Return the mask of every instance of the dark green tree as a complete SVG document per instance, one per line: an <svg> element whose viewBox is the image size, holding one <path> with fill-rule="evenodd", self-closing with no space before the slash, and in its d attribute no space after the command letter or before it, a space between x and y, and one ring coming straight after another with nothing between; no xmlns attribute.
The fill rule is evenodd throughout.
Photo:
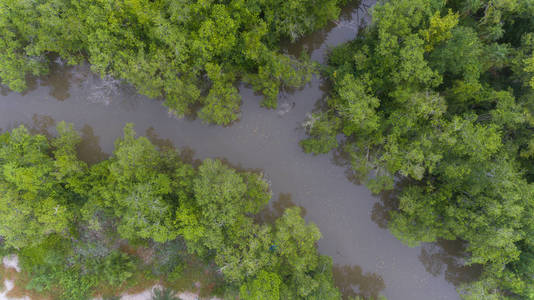
<svg viewBox="0 0 534 300"><path fill-rule="evenodd" d="M533 298L529 254L532 250L531 238L533 223L532 117L534 94L532 84L532 39L534 11L529 1L395 0L379 2L373 9L373 23L357 39L332 50L325 73L334 86L328 100L328 108L313 120L308 139L301 142L306 152L324 153L338 146L337 135L344 134L343 150L347 153L354 171L375 193L393 188L396 182L404 182L398 197L398 209L391 212L390 231L409 245L435 241L440 238L468 241L468 263L482 265L484 270L480 281L461 288L461 295L467 299Z"/></svg>

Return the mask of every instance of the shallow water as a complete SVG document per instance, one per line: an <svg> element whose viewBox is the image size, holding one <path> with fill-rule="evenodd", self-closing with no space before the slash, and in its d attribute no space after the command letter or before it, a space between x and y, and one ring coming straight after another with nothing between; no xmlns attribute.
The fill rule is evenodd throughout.
<svg viewBox="0 0 534 300"><path fill-rule="evenodd" d="M272 205L274 214L291 205L298 205L304 207L306 219L318 225L323 235L319 243L320 252L334 257L336 283L346 295L360 294L373 297L382 294L393 300L459 299L454 285L472 277L476 271L461 267L462 248L459 243L443 242L410 248L402 244L385 229L387 210L391 208L391 193L375 198L365 187L354 182L339 156L332 154L314 156L303 153L297 142L306 136L300 125L326 93L326 86L318 77L302 90L282 93L278 110L267 110L260 107L261 97L256 95L247 87L241 86L240 91L243 97L242 116L240 121L226 128L202 124L199 120L177 119L170 115L160 102L138 95L132 87L109 78L102 79L90 73L86 66L76 67L63 66L59 60L48 76L35 80L27 93L21 94L2 90L0 97L0 128L5 131L22 123L39 132L53 132L53 124L62 120L73 123L83 136L80 154L86 161L95 162L103 159L112 151L114 140L121 135L124 125L129 122L135 123L135 128L139 135L145 135L158 144L175 146L195 158L217 157L226 159L232 165L247 169L258 169L263 171L271 182L273 193ZM370 1L359 8L350 8L345 11L341 20L293 45L285 47L289 53L300 53L304 48L312 52L312 59L323 62L328 48L354 38L360 25L369 20L365 7L372 5Z"/></svg>

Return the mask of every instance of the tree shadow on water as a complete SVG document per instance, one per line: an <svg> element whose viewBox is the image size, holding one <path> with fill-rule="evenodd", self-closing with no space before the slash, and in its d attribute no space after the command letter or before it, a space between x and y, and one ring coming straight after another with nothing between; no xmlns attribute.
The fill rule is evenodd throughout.
<svg viewBox="0 0 534 300"><path fill-rule="evenodd" d="M202 161L201 159L195 158L195 150L190 147L186 146L182 147L181 147L179 152L182 162L189 164L197 168L201 165Z"/></svg>
<svg viewBox="0 0 534 300"><path fill-rule="evenodd" d="M257 168L248 168L244 167L239 163L235 164L237 163L230 162L227 158L223 157L214 157L211 159L216 159L222 162L222 164L227 166L228 167L233 169L240 173L247 173L245 172L254 173L259 175L264 178L264 174L263 169Z"/></svg>
<svg viewBox="0 0 534 300"><path fill-rule="evenodd" d="M179 156L182 162L193 165L196 168L203 162L199 159L195 159L195 150L190 147L186 146L182 147L178 150L173 141L167 138L162 138L156 131L154 127L149 127L145 133L146 138L153 144L158 147L162 151L179 151Z"/></svg>
<svg viewBox="0 0 534 300"><path fill-rule="evenodd" d="M165 138L161 138L157 132L156 132L155 128L151 126L146 130L145 135L150 142L155 145L161 150L175 150L175 147L173 142L169 139Z"/></svg>
<svg viewBox="0 0 534 300"><path fill-rule="evenodd" d="M47 138L51 138L53 135L50 131L56 124L55 119L48 115L36 114L32 114L32 122L25 122L15 121L11 122L4 128L0 128L0 132L4 132L11 131L16 128L23 126L33 135L38 134L46 136Z"/></svg>
<svg viewBox="0 0 534 300"><path fill-rule="evenodd" d="M359 296L364 297L367 299L378 299L380 294L385 288L385 284L382 277L375 273L363 273L362 268L356 265L355 266L347 265L334 265L333 270L333 275L335 284L340 290L344 299L348 299Z"/></svg>
<svg viewBox="0 0 534 300"><path fill-rule="evenodd" d="M354 184L359 185L363 184L362 180L363 176L355 171L352 166L350 154L344 150L348 142L345 140L340 141L338 137L339 146L332 151L332 156L331 161L336 165L345 168L345 176L348 180Z"/></svg>
<svg viewBox="0 0 534 300"><path fill-rule="evenodd" d="M72 74L73 66L66 66L60 63L51 63L48 74L41 76L40 81L39 79L40 86L50 86L49 95L59 101L63 101L67 99L71 96L69 92L71 86L72 78Z"/></svg>
<svg viewBox="0 0 534 300"><path fill-rule="evenodd" d="M439 240L434 243L426 243L422 245L420 254L418 258L422 263L426 270L428 272L434 276L439 276L444 275L446 280L456 286L460 284L476 280L480 275L483 268L479 265L473 265L469 266L465 264L466 258L470 255L466 250L467 243L462 241L455 240L451 241L447 240Z"/></svg>
<svg viewBox="0 0 534 300"><path fill-rule="evenodd" d="M397 184L393 190L384 191L380 193L379 197L379 201L374 204L371 213L371 220L376 223L379 227L383 229L387 229L389 222L391 218L391 212L398 210L398 196L402 188L403 184Z"/></svg>
<svg viewBox="0 0 534 300"><path fill-rule="evenodd" d="M28 130L33 134L40 134L44 135L49 138L51 139L52 135L49 130L56 125L56 120L50 116L48 115L37 114L33 114L32 119L32 123L28 126Z"/></svg>
<svg viewBox="0 0 534 300"><path fill-rule="evenodd" d="M0 84L0 95L5 96L9 95L12 92L7 86Z"/></svg>
<svg viewBox="0 0 534 300"><path fill-rule="evenodd" d="M100 138L94 134L94 131L92 127L86 124L81 130L81 140L78 146L78 157L89 165L93 165L102 161L108 158L110 154L103 152L100 146L99 140Z"/></svg>
<svg viewBox="0 0 534 300"><path fill-rule="evenodd" d="M278 200L274 201L269 205L263 208L259 213L255 215L255 221L258 223L263 223L272 224L277 218L281 217L286 209L289 208L298 206L301 210L301 215L303 218L306 214L306 211L304 207L298 205L292 201L292 197L290 193L279 193Z"/></svg>
<svg viewBox="0 0 534 300"><path fill-rule="evenodd" d="M19 94L23 96L24 96L31 92L36 90L39 86L39 85L38 81L39 77L31 75L27 75L25 80L26 84L26 88Z"/></svg>

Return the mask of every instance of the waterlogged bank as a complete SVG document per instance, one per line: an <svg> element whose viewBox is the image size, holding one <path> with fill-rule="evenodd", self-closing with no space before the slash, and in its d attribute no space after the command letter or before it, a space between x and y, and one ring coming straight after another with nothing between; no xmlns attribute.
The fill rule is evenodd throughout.
<svg viewBox="0 0 534 300"><path fill-rule="evenodd" d="M188 152L192 158L220 157L241 168L262 170L271 181L274 196L272 202L275 214L282 206L299 205L305 209L307 220L316 223L324 235L319 244L320 252L334 257L336 283L346 295L360 293L366 296L384 295L391 299L458 299L454 284L471 276L459 265L462 254L455 243L429 244L416 248L405 247L385 229L387 205L391 202L387 195L382 198L373 197L365 187L354 183L347 174L342 159L332 154L317 156L304 154L297 142L306 135L300 125L319 100L325 95L326 85L317 77L303 90L284 93L280 99L279 109L275 111L264 110L259 104L262 99L245 86L240 87L243 103L241 120L228 128L204 125L199 120L177 119L169 115L159 102L138 95L133 88L111 79L102 80L90 73L86 67L72 68L58 64L50 75L36 81L32 89L23 95L4 91L0 97L0 128L7 130L23 123L37 131L52 131L54 123L61 120L74 123L83 136L81 156L90 163L102 160L112 151L114 139L122 135L123 126L129 122L135 123L138 134L149 136L154 143L173 145ZM366 3L359 9L351 9L342 20L288 48L291 53L299 53L302 48L312 49L312 59L323 62L327 47L355 38L358 26L368 17L365 11Z"/></svg>

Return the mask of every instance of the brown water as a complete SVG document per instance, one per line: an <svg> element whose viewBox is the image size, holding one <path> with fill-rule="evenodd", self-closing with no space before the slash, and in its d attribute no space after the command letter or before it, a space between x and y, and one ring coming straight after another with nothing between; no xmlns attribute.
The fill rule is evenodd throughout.
<svg viewBox="0 0 534 300"><path fill-rule="evenodd" d="M387 212L393 202L391 194L376 198L364 187L353 182L340 156L331 154L316 156L304 154L297 142L306 135L300 125L326 93L325 84L316 78L302 90L281 95L278 111L267 110L260 107L261 98L244 86L239 87L243 97L242 120L227 128L205 125L198 120L177 119L169 115L159 101L151 100L137 94L133 88L112 79L101 79L89 72L87 67L66 67L57 62L50 75L35 81L29 91L22 95L3 89L0 96L0 129L8 130L22 123L40 132L52 131L54 123L61 120L74 123L84 138L80 151L83 158L90 162L100 161L112 151L114 140L122 134L122 129L127 122L135 123L135 128L139 134L149 136L155 143L172 145L185 150L194 158L217 157L227 159L229 163L243 168L263 170L271 183L273 192L272 215L291 205L299 205L305 209L306 219L318 225L323 235L319 243L320 252L334 257L336 283L346 295L376 296L382 294L393 300L458 299L454 285L472 277L475 272L461 266L462 248L459 243L443 242L410 248L402 244L386 230ZM342 20L286 49L291 53L297 53L304 49L311 50L313 60L323 62L328 48L354 38L360 25L369 20L364 6L345 10Z"/></svg>

